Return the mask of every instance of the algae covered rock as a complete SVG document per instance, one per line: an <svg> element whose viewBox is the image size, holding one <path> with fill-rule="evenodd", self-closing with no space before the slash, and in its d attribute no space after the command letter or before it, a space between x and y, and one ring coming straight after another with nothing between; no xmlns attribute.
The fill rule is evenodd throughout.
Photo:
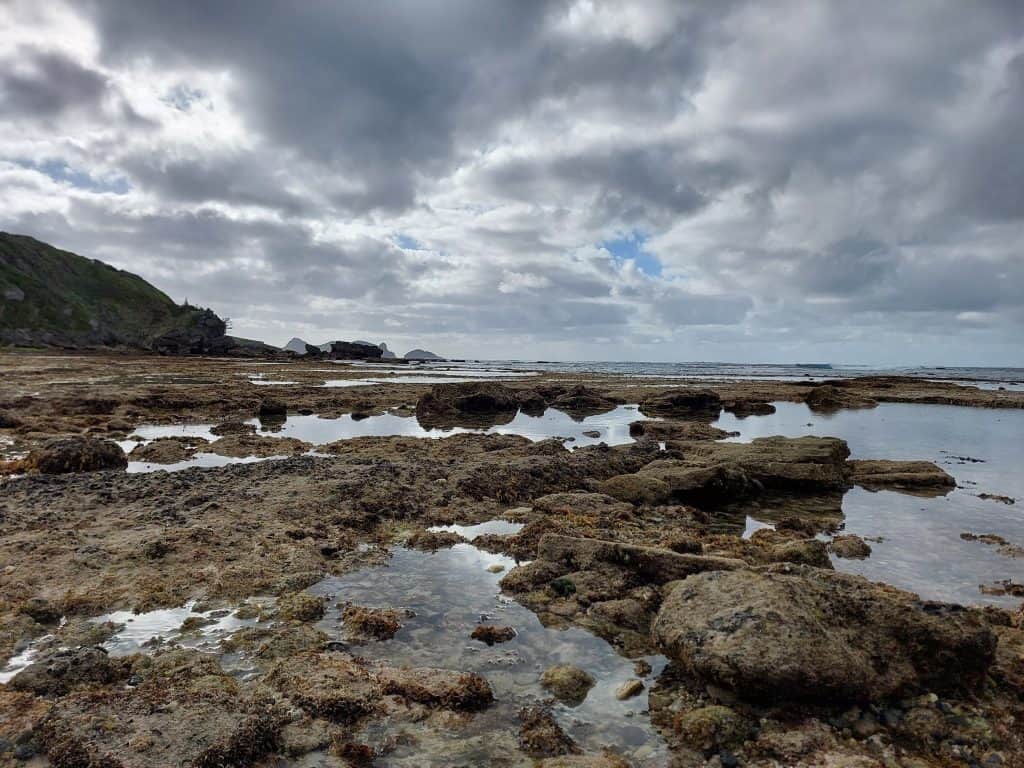
<svg viewBox="0 0 1024 768"><path fill-rule="evenodd" d="M952 605L922 601L915 595L855 576L804 566L783 565L744 570L699 573L671 586L651 631L665 653L690 674L753 700L801 700L825 703L846 700L870 701L925 689L939 691L977 688L995 657L996 639L980 611Z"/></svg>
<svg viewBox="0 0 1024 768"><path fill-rule="evenodd" d="M541 685L558 699L564 703L571 705L578 705L584 701L589 691L595 684L594 678L585 671L575 666L567 664L550 666L543 674L541 680Z"/></svg>
<svg viewBox="0 0 1024 768"><path fill-rule="evenodd" d="M287 620L305 622L318 620L324 616L325 602L324 598L316 596L303 592L296 592L280 598L278 602L278 614L280 618Z"/></svg>
<svg viewBox="0 0 1024 768"><path fill-rule="evenodd" d="M127 465L127 457L118 444L110 440L82 437L69 437L48 440L40 447L31 451L25 462L26 469L44 474L58 474L78 472L87 472L116 469L125 469Z"/></svg>

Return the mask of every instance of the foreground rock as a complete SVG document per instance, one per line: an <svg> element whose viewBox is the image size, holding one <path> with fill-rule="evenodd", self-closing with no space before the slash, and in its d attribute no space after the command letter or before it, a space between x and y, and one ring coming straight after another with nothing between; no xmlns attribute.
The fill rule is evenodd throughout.
<svg viewBox="0 0 1024 768"><path fill-rule="evenodd" d="M81 437L67 437L47 441L39 448L31 451L24 463L26 470L46 474L58 474L78 472L89 472L116 469L123 469L127 467L127 458L120 446L109 440Z"/></svg>
<svg viewBox="0 0 1024 768"><path fill-rule="evenodd" d="M786 565L748 570L722 571L694 575L673 586L662 606L651 631L664 652L687 672L751 700L833 703L840 701L873 701L887 696L912 694L924 690L948 691L977 689L993 660L997 641L980 612L952 605L921 601L914 595L857 577L808 567Z"/></svg>

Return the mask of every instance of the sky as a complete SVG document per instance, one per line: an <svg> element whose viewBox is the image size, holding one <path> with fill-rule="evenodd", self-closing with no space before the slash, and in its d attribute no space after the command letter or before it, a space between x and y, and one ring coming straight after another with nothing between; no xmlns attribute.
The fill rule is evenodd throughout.
<svg viewBox="0 0 1024 768"><path fill-rule="evenodd" d="M0 0L0 230L25 234L139 274L171 295L231 317L232 333L281 345L289 339L379 339L398 351L419 346L452 357L543 359L1024 365L1024 3L978 0L677 2L673 0L436 0L340 1L198 0Z"/></svg>

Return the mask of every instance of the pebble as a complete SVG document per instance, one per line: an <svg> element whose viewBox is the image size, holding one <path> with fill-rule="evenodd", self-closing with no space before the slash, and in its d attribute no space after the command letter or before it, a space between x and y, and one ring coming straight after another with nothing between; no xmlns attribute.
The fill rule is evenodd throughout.
<svg viewBox="0 0 1024 768"><path fill-rule="evenodd" d="M505 566L500 564L491 564L487 569L488 572L493 573L499 573L505 570Z"/></svg>
<svg viewBox="0 0 1024 768"><path fill-rule="evenodd" d="M633 679L625 682L616 689L615 695L618 700L623 701L638 695L644 690L644 686L641 680Z"/></svg>

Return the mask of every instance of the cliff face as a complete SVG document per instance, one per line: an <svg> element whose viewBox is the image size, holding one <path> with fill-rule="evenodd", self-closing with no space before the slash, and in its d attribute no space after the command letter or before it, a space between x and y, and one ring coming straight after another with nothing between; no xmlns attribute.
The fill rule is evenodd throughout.
<svg viewBox="0 0 1024 768"><path fill-rule="evenodd" d="M225 335L226 324L211 311L177 304L169 297L138 276L48 245L28 236L0 233L0 343L28 346L89 347L123 347L151 350L169 354L223 352L231 348L233 341Z"/></svg>

